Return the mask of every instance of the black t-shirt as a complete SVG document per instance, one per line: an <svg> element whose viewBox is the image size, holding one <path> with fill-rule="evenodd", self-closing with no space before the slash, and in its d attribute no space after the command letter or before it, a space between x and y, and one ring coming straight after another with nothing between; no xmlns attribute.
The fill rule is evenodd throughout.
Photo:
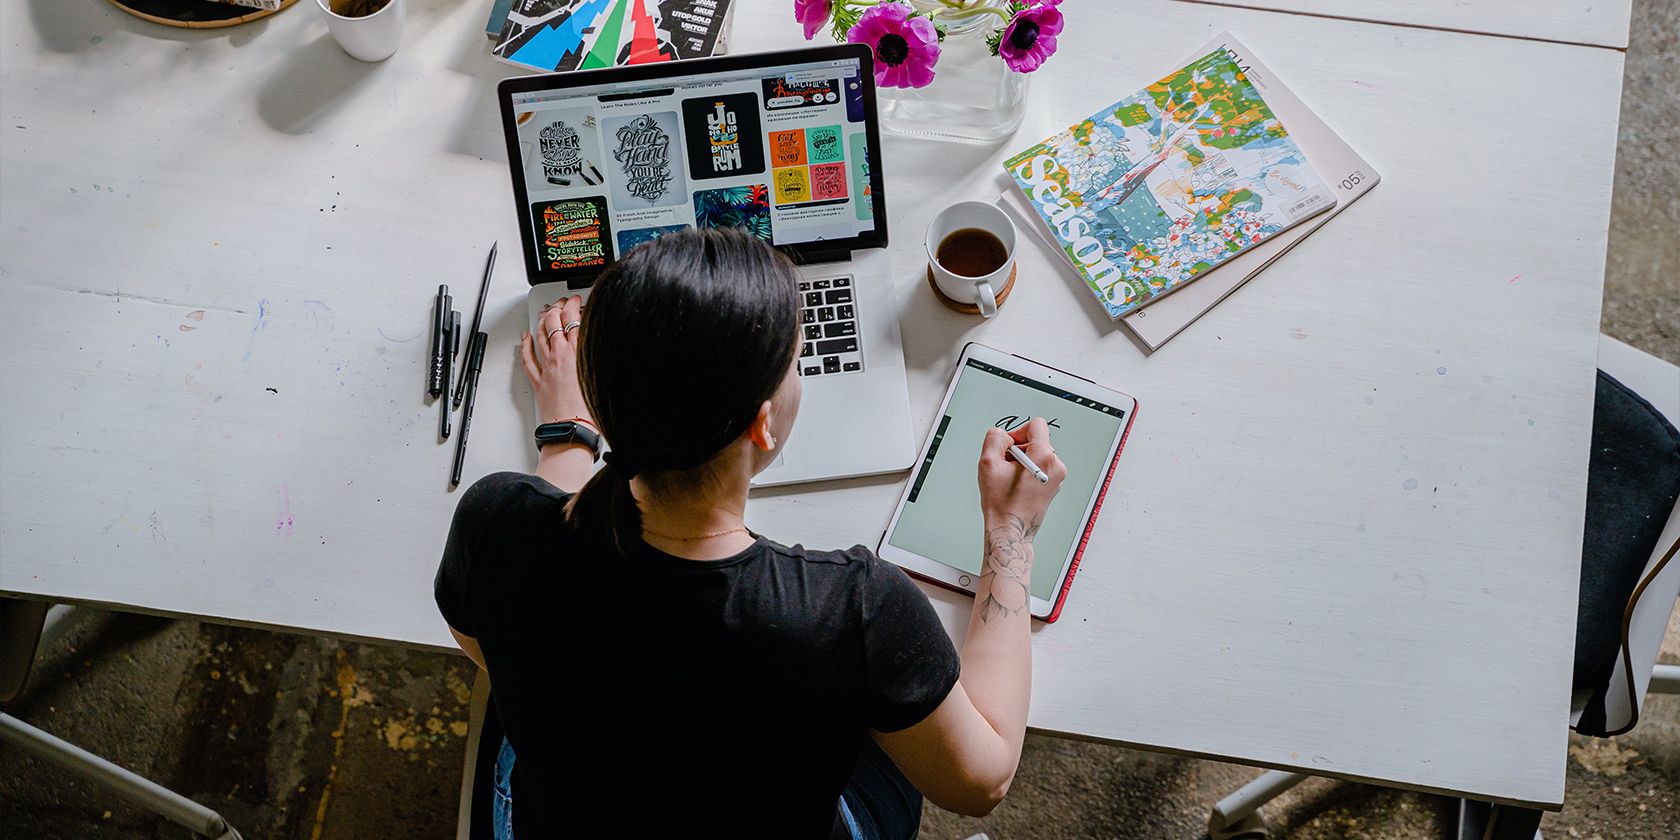
<svg viewBox="0 0 1680 840"><path fill-rule="evenodd" d="M496 710L517 755L513 780L515 834L527 838L550 836L580 818L600 820L608 803L637 802L636 832L720 830L732 836L825 837L833 824L837 803L870 728L894 732L920 722L943 701L959 676L960 660L924 594L898 569L861 546L839 552L782 546L763 537L736 556L708 562L676 558L643 544L621 561L588 546L563 521L568 495L536 476L501 472L479 480L462 495L435 582L436 601L449 626L479 641L492 679Z"/></svg>

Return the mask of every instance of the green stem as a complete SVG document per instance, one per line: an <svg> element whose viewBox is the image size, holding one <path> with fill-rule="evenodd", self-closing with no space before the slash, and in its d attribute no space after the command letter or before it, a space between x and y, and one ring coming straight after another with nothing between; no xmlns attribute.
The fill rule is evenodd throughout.
<svg viewBox="0 0 1680 840"><path fill-rule="evenodd" d="M985 14L993 14L1006 24L1012 17L1005 7L969 5L979 0L939 0L939 4L950 11L934 11L927 14L936 21L946 19L957 20L970 18ZM835 26L834 33L837 40L844 40L844 34L840 25L844 19L841 13L843 9L854 9L863 10L874 7L886 2L896 2L900 0L833 0L832 5ZM856 17L852 17L850 21L855 22Z"/></svg>
<svg viewBox="0 0 1680 840"><path fill-rule="evenodd" d="M1006 23L1010 19L1010 15L1003 9L993 6L979 6L969 5L970 0L940 0L940 4L951 10L950 17L957 18L966 18L988 13L996 15Z"/></svg>

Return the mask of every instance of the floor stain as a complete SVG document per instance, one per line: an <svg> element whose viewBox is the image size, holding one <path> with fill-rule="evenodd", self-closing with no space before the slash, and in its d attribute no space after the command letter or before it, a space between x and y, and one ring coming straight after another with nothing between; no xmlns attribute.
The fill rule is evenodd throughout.
<svg viewBox="0 0 1680 840"><path fill-rule="evenodd" d="M1612 777L1624 776L1631 765L1636 763L1641 753L1631 748L1623 748L1614 741L1596 739L1579 744L1571 744L1568 749L1569 754L1581 767L1594 774Z"/></svg>

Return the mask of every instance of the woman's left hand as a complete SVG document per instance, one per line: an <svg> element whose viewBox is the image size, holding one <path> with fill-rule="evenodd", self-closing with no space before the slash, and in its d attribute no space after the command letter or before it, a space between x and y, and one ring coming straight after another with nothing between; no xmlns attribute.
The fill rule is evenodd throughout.
<svg viewBox="0 0 1680 840"><path fill-rule="evenodd" d="M538 322L543 335L523 334L520 350L524 369L535 390L539 421L543 423L582 418L593 423L581 392L576 361L578 335L581 330L581 296L567 296L546 308Z"/></svg>

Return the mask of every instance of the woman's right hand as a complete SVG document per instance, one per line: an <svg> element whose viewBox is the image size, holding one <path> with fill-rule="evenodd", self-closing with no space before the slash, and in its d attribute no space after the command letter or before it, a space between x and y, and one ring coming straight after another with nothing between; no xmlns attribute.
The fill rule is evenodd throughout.
<svg viewBox="0 0 1680 840"><path fill-rule="evenodd" d="M991 522L1017 516L1024 536L1029 539L1041 524L1046 511L1067 475L1067 469L1052 448L1048 426L1043 418L1033 418L1026 424L1009 433L995 427L987 430L979 461L979 488L982 513L985 520ZM1013 444L1019 444L1026 453L1049 477L1049 482L1041 482L1010 455L1008 449Z"/></svg>

